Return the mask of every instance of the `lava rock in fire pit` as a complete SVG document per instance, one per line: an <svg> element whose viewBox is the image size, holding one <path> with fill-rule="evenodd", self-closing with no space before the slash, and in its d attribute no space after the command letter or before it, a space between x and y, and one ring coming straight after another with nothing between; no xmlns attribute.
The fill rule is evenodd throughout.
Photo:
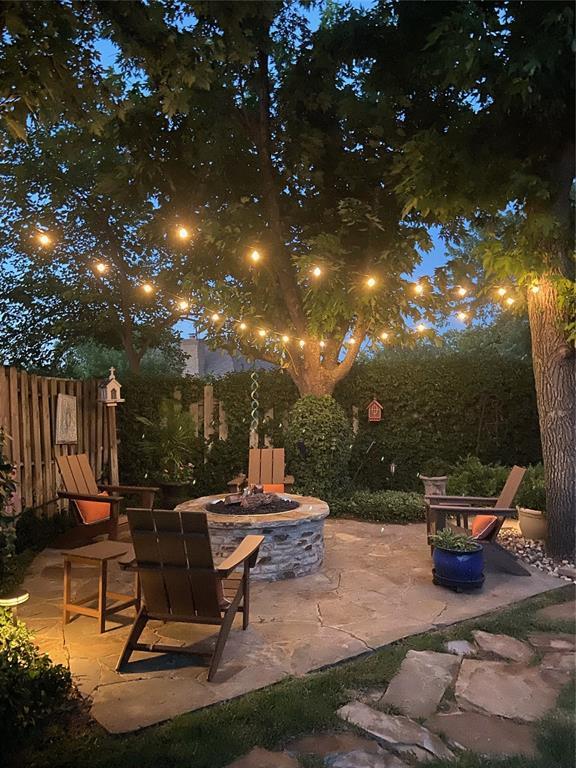
<svg viewBox="0 0 576 768"><path fill-rule="evenodd" d="M215 502L211 505L211 511L223 514L267 514L288 511L295 509L299 506L298 502L283 498L273 493L265 493L256 491L245 495L241 494L230 494L223 500Z"/></svg>

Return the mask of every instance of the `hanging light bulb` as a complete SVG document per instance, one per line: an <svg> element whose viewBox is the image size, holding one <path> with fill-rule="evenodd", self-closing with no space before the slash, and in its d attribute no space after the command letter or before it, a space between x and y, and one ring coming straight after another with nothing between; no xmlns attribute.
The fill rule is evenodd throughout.
<svg viewBox="0 0 576 768"><path fill-rule="evenodd" d="M466 296L467 292L468 292L466 288L462 286L460 286L457 290L458 295L462 297Z"/></svg>
<svg viewBox="0 0 576 768"><path fill-rule="evenodd" d="M260 252L256 249L253 249L250 254L250 258L252 262L257 263L261 260L261 256Z"/></svg>
<svg viewBox="0 0 576 768"><path fill-rule="evenodd" d="M286 344L287 343L290 341L290 337L287 335L282 335L282 342Z"/></svg>
<svg viewBox="0 0 576 768"><path fill-rule="evenodd" d="M506 299L506 304L509 306L513 305L515 301L513 297L512 298L511 296Z"/></svg>
<svg viewBox="0 0 576 768"><path fill-rule="evenodd" d="M261 328L261 329L258 330L258 335L262 338L264 338L266 336L267 332L266 330Z"/></svg>
<svg viewBox="0 0 576 768"><path fill-rule="evenodd" d="M220 315L217 313L213 313L211 316L211 320L214 322L218 322L220 319Z"/></svg>
<svg viewBox="0 0 576 768"><path fill-rule="evenodd" d="M108 265L102 262L98 262L95 266L96 271L100 274L105 274L108 269Z"/></svg>
<svg viewBox="0 0 576 768"><path fill-rule="evenodd" d="M313 268L312 272L313 276L317 278L321 276L322 274L322 269L318 266L317 266Z"/></svg>
<svg viewBox="0 0 576 768"><path fill-rule="evenodd" d="M420 283L416 283L414 286L414 290L417 295L419 295L423 294L424 290L424 286Z"/></svg>
<svg viewBox="0 0 576 768"><path fill-rule="evenodd" d="M459 311L457 315L458 320L459 320L462 322L466 321L466 320L468 317L467 313L463 311Z"/></svg>
<svg viewBox="0 0 576 768"><path fill-rule="evenodd" d="M187 311L189 308L189 302L183 299L178 302L178 308L182 311Z"/></svg>
<svg viewBox="0 0 576 768"><path fill-rule="evenodd" d="M149 294L153 293L153 286L149 283L145 283L141 286L144 293Z"/></svg>
<svg viewBox="0 0 576 768"><path fill-rule="evenodd" d="M380 334L380 338L384 341L386 341L389 337L389 336L388 332L385 332L385 331Z"/></svg>
<svg viewBox="0 0 576 768"><path fill-rule="evenodd" d="M497 289L497 290L498 295L501 297L505 296L507 291L506 289L507 288L501 287Z"/></svg>
<svg viewBox="0 0 576 768"><path fill-rule="evenodd" d="M370 288L371 288L375 287L376 283L376 279L375 278L371 276L366 281L366 285Z"/></svg>
<svg viewBox="0 0 576 768"><path fill-rule="evenodd" d="M182 240L186 240L190 238L190 232L186 227L182 226L178 228L177 233L178 237Z"/></svg>
<svg viewBox="0 0 576 768"><path fill-rule="evenodd" d="M40 245L46 247L50 245L52 241L48 234L44 232L40 232L37 236L38 242L39 240Z"/></svg>
<svg viewBox="0 0 576 768"><path fill-rule="evenodd" d="M246 323L245 322L241 322L239 325L239 329L242 331L245 331L247 328L248 327Z"/></svg>

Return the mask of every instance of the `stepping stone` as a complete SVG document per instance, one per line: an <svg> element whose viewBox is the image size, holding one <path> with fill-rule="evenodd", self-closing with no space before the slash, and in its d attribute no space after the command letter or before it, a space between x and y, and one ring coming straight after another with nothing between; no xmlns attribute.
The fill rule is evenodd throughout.
<svg viewBox="0 0 576 768"><path fill-rule="evenodd" d="M402 663L399 671L393 678L381 700L383 704L392 706L400 710L403 714L413 717L425 717L434 713L446 690L453 682L461 662L460 658L452 654L446 654L429 651L417 651L409 650Z"/></svg>
<svg viewBox="0 0 576 768"><path fill-rule="evenodd" d="M465 640L453 640L445 643L444 646L446 652L459 656L475 656L477 652L477 648L471 643Z"/></svg>
<svg viewBox="0 0 576 768"><path fill-rule="evenodd" d="M330 768L409 768L404 762L394 755L386 753L382 750L377 754L355 749L354 751L338 755L334 758L330 759L327 764Z"/></svg>
<svg viewBox="0 0 576 768"><path fill-rule="evenodd" d="M538 610L535 615L538 618L548 620L574 620L576 617L576 602L574 600L547 606Z"/></svg>
<svg viewBox="0 0 576 768"><path fill-rule="evenodd" d="M475 629L472 633L476 642L481 650L501 657L507 659L514 661L527 663L534 657L534 651L526 643L504 634L494 634Z"/></svg>
<svg viewBox="0 0 576 768"><path fill-rule="evenodd" d="M432 756L447 759L453 758L453 754L440 738L427 729L407 717L389 715L375 710L366 705L359 702L354 702L341 707L337 713L342 719L355 725L394 750L411 753L420 759L425 755L428 759Z"/></svg>
<svg viewBox="0 0 576 768"><path fill-rule="evenodd" d="M554 707L558 691L558 685L553 684L539 668L499 662L464 659L455 685L455 696L458 703L463 709L529 722L537 720Z"/></svg>
<svg viewBox="0 0 576 768"><path fill-rule="evenodd" d="M247 754L227 766L226 768L299 768L300 764L296 759L284 753L278 752L273 752L257 747L256 747Z"/></svg>
<svg viewBox="0 0 576 768"><path fill-rule="evenodd" d="M536 752L532 727L528 725L515 723L501 718L471 712L435 714L424 723L429 729L444 736L454 746L484 755L492 756L521 755L531 757L535 756Z"/></svg>
<svg viewBox="0 0 576 768"><path fill-rule="evenodd" d="M567 633L553 633L539 632L530 634L527 639L531 645L541 652L568 651L572 651L576 650L576 640L575 636Z"/></svg>
<svg viewBox="0 0 576 768"><path fill-rule="evenodd" d="M377 743L373 740L365 738L350 732L331 732L307 735L289 744L286 749L289 753L296 754L316 755L322 757L357 751L377 753L380 749Z"/></svg>
<svg viewBox="0 0 576 768"><path fill-rule="evenodd" d="M545 669L556 670L564 672L572 672L576 671L576 654L572 652L551 652L544 655L540 663L541 668Z"/></svg>

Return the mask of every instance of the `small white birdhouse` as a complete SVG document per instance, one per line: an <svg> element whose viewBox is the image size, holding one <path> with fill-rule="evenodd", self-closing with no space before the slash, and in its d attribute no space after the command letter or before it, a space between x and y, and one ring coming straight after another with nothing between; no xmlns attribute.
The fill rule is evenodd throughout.
<svg viewBox="0 0 576 768"><path fill-rule="evenodd" d="M115 377L115 371L114 367L111 367L108 379L100 381L98 385L98 398L100 402L104 403L108 406L115 406L119 403L124 402L124 400L121 396L121 385Z"/></svg>

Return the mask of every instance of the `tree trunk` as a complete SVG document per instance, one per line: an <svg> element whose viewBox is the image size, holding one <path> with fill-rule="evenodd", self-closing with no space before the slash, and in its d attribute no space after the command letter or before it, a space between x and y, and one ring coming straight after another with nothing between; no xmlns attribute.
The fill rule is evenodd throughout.
<svg viewBox="0 0 576 768"><path fill-rule="evenodd" d="M528 291L528 309L531 334L533 364L545 476L548 522L547 551L554 557L573 557L576 549L576 371L574 349L567 343L564 330L566 320L560 307L555 282L545 276L539 280L539 292Z"/></svg>

